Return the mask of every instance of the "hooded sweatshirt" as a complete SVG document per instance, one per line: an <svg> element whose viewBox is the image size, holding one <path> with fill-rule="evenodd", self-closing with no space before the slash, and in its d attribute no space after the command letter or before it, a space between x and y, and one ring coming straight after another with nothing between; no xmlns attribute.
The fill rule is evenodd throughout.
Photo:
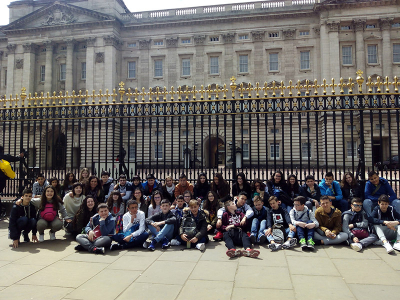
<svg viewBox="0 0 400 300"><path fill-rule="evenodd" d="M385 178L380 177L378 187L380 184L380 188L374 193L374 192L377 187L369 181L368 180L365 186L365 199L369 199L375 202L377 202L379 197L383 194L387 195L389 198L390 202L391 202L396 199L397 199L397 197L389 183Z"/></svg>
<svg viewBox="0 0 400 300"><path fill-rule="evenodd" d="M67 213L69 218L74 218L80 207L80 206L85 198L86 197L82 194L81 196L77 197L71 197L68 192L63 199L65 210L66 208Z"/></svg>
<svg viewBox="0 0 400 300"><path fill-rule="evenodd" d="M343 199L343 197L340 185L337 181L333 181L330 189L328 186L325 182L325 179L322 179L320 184L319 185L321 193L322 196L326 195L327 196L335 196L336 201L337 200L339 200Z"/></svg>
<svg viewBox="0 0 400 300"><path fill-rule="evenodd" d="M13 240L18 240L20 237L20 232L18 231L17 224L17 220L21 217L27 217L28 219L35 218L36 218L36 210L33 204L31 203L30 202L28 206L14 204L11 211L10 215L9 224L10 238ZM36 235L37 231L36 226L32 230L32 235Z"/></svg>

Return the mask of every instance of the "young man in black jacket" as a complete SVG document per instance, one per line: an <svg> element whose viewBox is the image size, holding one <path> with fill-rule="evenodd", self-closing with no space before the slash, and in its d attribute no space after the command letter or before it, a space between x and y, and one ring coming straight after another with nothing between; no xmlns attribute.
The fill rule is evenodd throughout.
<svg viewBox="0 0 400 300"><path fill-rule="evenodd" d="M36 218L36 210L33 204L30 202L32 198L32 190L26 188L23 192L22 202L21 205L14 204L10 214L9 225L10 238L13 240L13 248L18 248L21 232L23 232L24 242L29 242L29 232L32 231L32 242L38 242L36 235L37 231L36 226L37 221Z"/></svg>
<svg viewBox="0 0 400 300"><path fill-rule="evenodd" d="M164 249L170 247L170 241L172 238L174 233L174 229L176 222L176 217L170 210L170 201L164 198L161 202L161 212L157 214L146 219L146 224L153 235L153 239L151 243L147 248L150 250L154 251L157 243L162 242L162 248ZM146 241L143 247L147 246Z"/></svg>

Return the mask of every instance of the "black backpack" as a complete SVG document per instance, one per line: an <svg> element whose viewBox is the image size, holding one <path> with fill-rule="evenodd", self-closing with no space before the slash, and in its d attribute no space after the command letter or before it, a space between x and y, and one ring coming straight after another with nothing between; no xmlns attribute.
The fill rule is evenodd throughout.
<svg viewBox="0 0 400 300"><path fill-rule="evenodd" d="M188 238L193 238L198 233L197 226L197 225L193 217L189 215L185 217L184 216L182 223L183 233L187 235Z"/></svg>

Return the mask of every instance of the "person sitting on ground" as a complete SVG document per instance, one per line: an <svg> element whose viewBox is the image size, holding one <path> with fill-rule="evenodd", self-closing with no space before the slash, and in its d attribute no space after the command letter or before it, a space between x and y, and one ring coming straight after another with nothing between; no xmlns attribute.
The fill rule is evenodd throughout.
<svg viewBox="0 0 400 300"><path fill-rule="evenodd" d="M323 178L321 182L319 185L322 197L323 196L327 196L331 200L332 204L336 209L337 207L339 211L342 212L346 211L348 207L348 203L347 200L344 200L340 186L338 182L334 180L334 177L332 172L326 172L324 180Z"/></svg>
<svg viewBox="0 0 400 300"><path fill-rule="evenodd" d="M36 200L32 202L34 203L33 204L38 208L40 204L40 200L42 196L44 190L49 184L45 177L42 173L39 173L36 178L36 182L33 184L32 191L32 200Z"/></svg>
<svg viewBox="0 0 400 300"><path fill-rule="evenodd" d="M151 216L146 219L146 223L148 228L153 235L153 240L147 248L152 251L154 251L157 243L162 242L162 249L167 249L170 245L170 241L172 238L174 233L176 222L176 218L174 214L170 210L170 201L164 198L161 202L161 212L155 215ZM143 246L146 247L147 243L145 242Z"/></svg>
<svg viewBox="0 0 400 300"><path fill-rule="evenodd" d="M76 178L74 173L67 173L63 182L63 185L61 185L61 196L64 197L65 197L65 195L69 193L72 189L73 184L77 182L78 181Z"/></svg>
<svg viewBox="0 0 400 300"><path fill-rule="evenodd" d="M375 230L378 237L387 251L387 253L392 253L394 249L400 252L400 214L395 207L390 206L390 199L388 195L382 194L378 200L378 206L373 209L372 216ZM394 241L393 248L390 243L392 240Z"/></svg>
<svg viewBox="0 0 400 300"><path fill-rule="evenodd" d="M293 202L290 197L288 193L288 187L284 178L284 175L282 171L276 171L268 181L267 180L266 192L264 196L264 201L266 196L267 198L268 196L268 203L271 196L273 196L277 197L280 202L281 207L289 212L293 206Z"/></svg>
<svg viewBox="0 0 400 300"><path fill-rule="evenodd" d="M296 226L296 232L299 240L300 246L303 249L307 248L313 251L315 243L313 239L314 235L314 231L319 225L318 221L315 218L314 212L305 206L306 202L306 198L302 196L299 196L294 199L294 207L289 214L293 225Z"/></svg>
<svg viewBox="0 0 400 300"><path fill-rule="evenodd" d="M218 196L218 200L222 202L224 202L229 199L230 199L230 189L229 185L223 178L221 173L215 173L213 180L213 181L210 186L210 190L214 191Z"/></svg>
<svg viewBox="0 0 400 300"><path fill-rule="evenodd" d="M252 190L251 197L247 199L247 204L251 206L252 208L253 204L253 200L255 196L259 196L263 199L264 203L266 199L267 201L268 199L269 198L265 199L265 197L267 188L265 184L261 179L257 178L253 180L252 186Z"/></svg>
<svg viewBox="0 0 400 300"><path fill-rule="evenodd" d="M245 256L254 258L258 257L260 252L251 248L251 242L249 236L246 234L245 229L246 224L242 222L245 217L244 213L238 210L234 202L229 200L224 203L224 212L222 216L222 224L221 228L223 233L223 239L227 248L226 255L231 258L234 257ZM243 246L244 251L237 249L238 246Z"/></svg>
<svg viewBox="0 0 400 300"><path fill-rule="evenodd" d="M193 199L189 201L189 208L184 208L184 213L179 229L179 235L177 240L171 241L171 245L176 245L184 243L190 243L190 247L195 248L201 251L205 251L205 244L208 243L207 228L206 214L201 210L197 200Z"/></svg>
<svg viewBox="0 0 400 300"><path fill-rule="evenodd" d="M85 233L84 229L90 220L97 212L97 206L98 204L92 196L86 196L86 197L83 201L72 222L71 223L72 227L71 234L76 237L76 235L80 234L81 233ZM81 184L80 181L79 184Z"/></svg>
<svg viewBox="0 0 400 300"><path fill-rule="evenodd" d="M143 187L142 185L140 176L137 174L133 176L132 181L132 190L135 190L137 188L141 189L143 192Z"/></svg>
<svg viewBox="0 0 400 300"><path fill-rule="evenodd" d="M162 184L158 182L153 174L148 174L146 178L147 181L143 183L142 182L143 191L143 195L146 196L150 196L156 190L158 190L162 195Z"/></svg>
<svg viewBox="0 0 400 300"><path fill-rule="evenodd" d="M198 177L197 181L194 187L194 199L196 199L202 203L203 202L207 199L208 192L210 191L210 185L207 179L206 173L202 172L198 175Z"/></svg>
<svg viewBox="0 0 400 300"><path fill-rule="evenodd" d="M138 209L138 204L136 200L129 200L127 203L128 208L128 212L124 214L123 219L123 232L117 233L111 238L118 243L110 245L110 250L126 249L131 248L142 245L147 239L149 235L145 230L145 214Z"/></svg>
<svg viewBox="0 0 400 300"><path fill-rule="evenodd" d="M288 192L288 193L292 201L294 201L295 198L300 195L300 186L297 179L296 175L292 174L290 175L289 176L287 180Z"/></svg>
<svg viewBox="0 0 400 300"><path fill-rule="evenodd" d="M77 182L73 184L72 189L72 198L68 192L64 197L63 202L69 219L74 219L75 216L81 206L82 203L85 198L85 196L83 193L83 187L82 183L78 182ZM66 234L68 234L72 232L72 223L64 223Z"/></svg>
<svg viewBox="0 0 400 300"><path fill-rule="evenodd" d="M133 196L133 200L136 200L137 204L138 202L139 210L143 212L144 212L146 219L148 215L148 206L144 198L142 188L139 187L134 190Z"/></svg>
<svg viewBox="0 0 400 300"><path fill-rule="evenodd" d="M368 180L365 186L365 199L363 203L364 210L366 211L369 216L371 216L372 212L377 205L378 207L378 200L381 195L386 195L389 197L390 205L394 207L398 213L400 210L400 202L397 198L397 196L393 190L389 183L385 178L379 177L375 170L368 173Z"/></svg>
<svg viewBox="0 0 400 300"><path fill-rule="evenodd" d="M306 179L305 184L303 184L300 188L300 195L306 198L306 206L307 206L309 210L313 210L313 205L316 209L320 206L319 201L321 196L321 192L319 187L315 182L314 176L310 175L307 175L305 181Z"/></svg>
<svg viewBox="0 0 400 300"><path fill-rule="evenodd" d="M165 180L165 185L162 186L162 194L164 199L168 199L172 205L173 202L174 203L176 197L175 196L175 191L176 187L173 180L172 176L167 176Z"/></svg>
<svg viewBox="0 0 400 300"><path fill-rule="evenodd" d="M103 193L105 196L105 201L109 200L108 199L109 194L110 186L113 185L113 181L114 181L112 177L110 177L110 173L106 171L103 171L102 170L100 179L101 178Z"/></svg>
<svg viewBox="0 0 400 300"><path fill-rule="evenodd" d="M50 240L55 240L56 238L55 233L63 228L63 222L59 218L59 214L60 212L65 222L70 223L73 219L69 218L66 210L61 199L57 196L56 191L53 186L48 185L44 190L42 196L40 200L40 205L38 215L37 230L39 233L39 242L44 242L44 230L48 228L50 231Z"/></svg>
<svg viewBox="0 0 400 300"><path fill-rule="evenodd" d="M314 233L314 240L324 245L328 245L339 244L347 241L348 237L347 233L342 232L342 223L341 212L339 209L332 206L332 199L325 195L320 198L320 206L315 212L315 217L319 224L319 228L316 229Z"/></svg>
<svg viewBox="0 0 400 300"><path fill-rule="evenodd" d="M187 181L187 177L185 174L181 174L179 178L179 183L176 185L174 195L175 193L175 198L180 195L183 195L184 192L188 190L189 191L193 194L193 185Z"/></svg>
<svg viewBox="0 0 400 300"><path fill-rule="evenodd" d="M110 212L115 219L116 228L115 229L115 233L117 234L123 231L123 217L125 213L125 204L119 191L113 190L115 191L112 191L107 201L107 205Z"/></svg>
<svg viewBox="0 0 400 300"><path fill-rule="evenodd" d="M260 239L264 234L267 224L267 222L268 208L265 207L262 198L259 196L255 196L253 200L254 206L253 208L254 216L252 220L251 231L250 239L253 244L261 242L260 241Z"/></svg>
<svg viewBox="0 0 400 300"><path fill-rule="evenodd" d="M237 174L236 181L233 185L232 188L232 196L238 196L239 193L243 191L250 195L252 194L252 189L250 184L246 179L245 173L241 172Z"/></svg>
<svg viewBox="0 0 400 300"><path fill-rule="evenodd" d="M219 200L218 202L218 197L216 193L212 191L208 191L207 198L204 200L202 208L206 214L207 225L207 229L208 233L213 234L215 232L218 219L217 213L220 208L224 206L223 205Z"/></svg>
<svg viewBox="0 0 400 300"><path fill-rule="evenodd" d="M20 241L20 237L22 232L24 238L24 242L30 242L29 234L32 230L32 242L39 242L36 235L37 231L36 224L37 223L36 216L36 210L34 206L31 202L32 194L32 190L26 188L23 192L22 201L21 205L14 204L12 208L10 213L9 226L8 225L10 239L13 240L12 248L18 248Z"/></svg>
<svg viewBox="0 0 400 300"><path fill-rule="evenodd" d="M82 168L80 172L79 178L79 182L81 182L85 187L89 180L90 173L88 168Z"/></svg>
<svg viewBox="0 0 400 300"><path fill-rule="evenodd" d="M53 177L49 179L49 185L51 185L55 188L57 195L60 199L62 199L61 194L61 187L59 179L55 177Z"/></svg>
<svg viewBox="0 0 400 300"><path fill-rule="evenodd" d="M266 237L269 243L268 248L272 251L277 251L281 249L288 249L295 246L298 240L294 237L296 233L296 227L292 223L288 211L282 207L279 199L275 196L271 196L269 199L269 205L271 208L269 211L269 216L267 216L267 228L265 231L264 236L260 236L260 244L264 242ZM277 234L279 231L279 235Z"/></svg>
<svg viewBox="0 0 400 300"><path fill-rule="evenodd" d="M79 245L75 246L75 250L79 251L83 251L85 250L91 253L100 254L105 254L105 249L109 247L112 242L111 238L115 233L115 218L111 214L106 203L100 203L98 206L98 213L91 218L87 225L85 229L85 234L80 234L76 237L76 241Z"/></svg>
<svg viewBox="0 0 400 300"><path fill-rule="evenodd" d="M378 240L377 236L370 232L370 224L366 212L362 209L363 203L361 199L357 197L351 198L351 209L343 212L342 217L342 228L343 232L347 233L349 238L349 243L352 249L356 251L360 251L367 246L372 244Z"/></svg>
<svg viewBox="0 0 400 300"><path fill-rule="evenodd" d="M350 207L351 201L354 197L363 199L362 198L362 191L361 187L357 182L357 181L354 177L353 173L349 172L346 172L340 184L343 196L343 199L347 201L348 202L348 206Z"/></svg>
<svg viewBox="0 0 400 300"><path fill-rule="evenodd" d="M176 243L175 241L177 241L179 236L179 230L182 220L184 212L184 209L188 207L188 205L184 200L184 199L183 195L179 195L176 199L175 202L176 204L173 209L171 205L171 212L175 215L176 219L176 224L173 236L175 237L171 240L171 245L173 246L180 245L180 242Z"/></svg>
<svg viewBox="0 0 400 300"><path fill-rule="evenodd" d="M115 186L110 186L109 194L109 198L112 191L118 191L120 194L125 205L128 200L131 199L132 193L133 192L131 183L127 181L127 178L125 174L121 174L119 177L118 182Z"/></svg>
<svg viewBox="0 0 400 300"><path fill-rule="evenodd" d="M161 207L162 195L160 191L159 190L155 190L152 195L150 204L148 208L148 217L151 217L160 213L161 211Z"/></svg>
<svg viewBox="0 0 400 300"><path fill-rule="evenodd" d="M244 214L244 216L241 221L244 230L250 234L251 226L251 218L253 217L254 213L253 209L246 203L247 201L248 195L244 192L240 192L236 200L234 200L235 206L236 204L236 209L240 211ZM222 208L218 210L217 215L218 218L216 226L217 230L217 234L213 237L214 241L217 241L222 239L223 237L223 233L220 228L221 228L222 224L222 218L223 214L225 211L225 207L222 207ZM249 222L250 226L246 226L246 222Z"/></svg>
<svg viewBox="0 0 400 300"><path fill-rule="evenodd" d="M86 196L90 195L94 198L95 198L98 203L104 203L105 201L105 196L102 189L101 180L94 175L92 175L86 180L85 190L85 194Z"/></svg>

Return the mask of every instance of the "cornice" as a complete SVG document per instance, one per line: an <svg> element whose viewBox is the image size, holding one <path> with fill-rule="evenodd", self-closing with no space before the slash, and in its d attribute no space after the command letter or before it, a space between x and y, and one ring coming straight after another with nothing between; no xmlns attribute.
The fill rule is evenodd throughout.
<svg viewBox="0 0 400 300"><path fill-rule="evenodd" d="M325 1L321 3L316 3L314 7L315 12L316 11L322 11L336 9L350 8L359 7L367 7L382 6L393 5L398 4L399 0L359 0L355 1L355 0L351 1L337 0L332 0L330 1Z"/></svg>

